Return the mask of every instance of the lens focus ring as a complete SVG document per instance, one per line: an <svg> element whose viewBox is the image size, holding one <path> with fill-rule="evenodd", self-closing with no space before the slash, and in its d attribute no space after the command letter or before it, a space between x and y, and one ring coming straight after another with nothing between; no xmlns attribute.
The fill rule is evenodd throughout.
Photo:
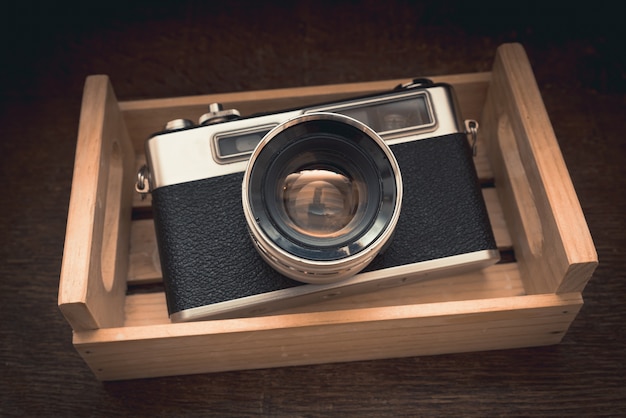
<svg viewBox="0 0 626 418"><path fill-rule="evenodd" d="M243 208L250 232L261 256L278 271L291 278L310 283L325 283L337 281L352 276L365 267L384 246L391 237L399 216L402 194L402 183L399 169L391 150L374 131L356 120L341 115L326 113L314 113L297 117L281 124L266 135L253 152L244 175L242 191Z"/></svg>

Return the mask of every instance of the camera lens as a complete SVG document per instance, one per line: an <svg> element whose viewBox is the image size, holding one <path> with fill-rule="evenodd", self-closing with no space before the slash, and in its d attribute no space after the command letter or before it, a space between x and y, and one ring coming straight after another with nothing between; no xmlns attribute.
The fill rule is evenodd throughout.
<svg viewBox="0 0 626 418"><path fill-rule="evenodd" d="M282 185L283 216L288 226L300 233L315 238L331 238L343 235L350 230L355 221L361 218L365 204L363 200L365 196L362 183L346 174L341 173L333 167L312 166L287 175Z"/></svg>
<svg viewBox="0 0 626 418"><path fill-rule="evenodd" d="M326 113L314 113L297 117L278 126L266 135L253 152L244 175L242 200L245 215L252 238L263 258L284 275L300 281L312 283L326 283L340 280L355 274L367 265L391 238L401 207L402 184L398 167L392 152L375 132L358 121L342 115Z"/></svg>

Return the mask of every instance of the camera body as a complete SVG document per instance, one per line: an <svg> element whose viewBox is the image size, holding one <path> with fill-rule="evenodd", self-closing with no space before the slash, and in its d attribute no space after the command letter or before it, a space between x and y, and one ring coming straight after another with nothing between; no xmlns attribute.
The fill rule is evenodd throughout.
<svg viewBox="0 0 626 418"><path fill-rule="evenodd" d="M170 123L170 129L152 135L146 142L147 176L153 203L153 214L169 314L173 322L254 315L337 296L354 294L413 282L423 278L481 268L497 262L499 257L475 169L464 123L461 119L452 86L421 81L385 93L299 109L241 118L232 111L224 111L214 105L200 121L210 123L200 126L180 121ZM393 237L381 252L358 273L333 282L312 284L292 279L271 266L250 235L250 225L242 209L242 186L250 158L262 141L286 123L310 115L339 114L361 122L382 138L393 154L402 177L401 210L394 223Z"/></svg>

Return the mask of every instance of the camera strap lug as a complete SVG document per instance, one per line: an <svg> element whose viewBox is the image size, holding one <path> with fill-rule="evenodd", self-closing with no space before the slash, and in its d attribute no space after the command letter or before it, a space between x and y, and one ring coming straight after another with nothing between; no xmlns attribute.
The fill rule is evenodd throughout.
<svg viewBox="0 0 626 418"><path fill-rule="evenodd" d="M472 155L475 157L477 153L477 136L479 125L476 120L469 119L464 121L466 130L465 132L469 137L469 139L472 151Z"/></svg>
<svg viewBox="0 0 626 418"><path fill-rule="evenodd" d="M137 173L137 180L135 184L135 190L141 195L141 199L144 200L149 192L150 194L150 180L149 182L150 173L148 167L144 163L139 169Z"/></svg>

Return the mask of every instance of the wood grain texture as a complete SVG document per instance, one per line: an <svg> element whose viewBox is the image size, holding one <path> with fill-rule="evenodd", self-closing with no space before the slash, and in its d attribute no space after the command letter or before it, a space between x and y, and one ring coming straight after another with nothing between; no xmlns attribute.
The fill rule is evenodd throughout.
<svg viewBox="0 0 626 418"><path fill-rule="evenodd" d="M333 311L190 323L104 329L74 334L74 345L100 380L122 379L313 364L499 349L558 343L582 304L580 294L568 294L453 302Z"/></svg>
<svg viewBox="0 0 626 418"><path fill-rule="evenodd" d="M626 196L624 129L623 27L615 10L598 7L580 9L561 2L527 8L520 3L488 5L460 2L388 2L363 5L327 1L276 6L245 1L214 3L210 9L195 0L162 5L111 1L66 10L55 4L23 2L7 5L6 38L0 101L0 179L7 197L0 206L0 316L0 359L0 416L447 416L624 416L626 409L626 336L622 330L626 315ZM231 372L100 383L71 344L72 331L56 305L84 78L87 74L110 73L121 101L411 77L426 74L457 74L489 70L498 44L520 40L528 53L548 113L601 260L584 292L585 304L560 344L545 347Z"/></svg>
<svg viewBox="0 0 626 418"><path fill-rule="evenodd" d="M483 135L494 173L503 187L497 188L516 248L523 277L528 293L545 293L575 291L582 291L597 265L597 254L556 138L523 47L518 44L509 44L498 49L492 75L492 81L482 119Z"/></svg>
<svg viewBox="0 0 626 418"><path fill-rule="evenodd" d="M79 129L65 245L65 252L73 256L64 258L59 289L59 307L75 331L121 325L123 321L123 307L128 266L131 203L133 197L126 191L133 187L135 157L115 95L107 76L95 76L87 78L81 110L81 117Z"/></svg>

